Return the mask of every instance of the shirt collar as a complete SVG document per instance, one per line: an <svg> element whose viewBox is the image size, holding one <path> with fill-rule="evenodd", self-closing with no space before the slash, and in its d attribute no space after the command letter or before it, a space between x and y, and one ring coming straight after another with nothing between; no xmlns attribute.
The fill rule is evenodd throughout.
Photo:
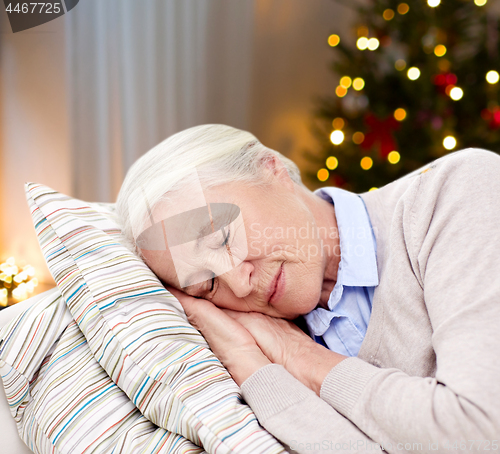
<svg viewBox="0 0 500 454"><path fill-rule="evenodd" d="M337 281L328 303L330 310L338 303L342 294L343 286L377 286L379 282L376 259L376 242L370 220L363 200L356 194L335 187L327 187L315 191L316 195L334 204L339 236L341 256Z"/></svg>

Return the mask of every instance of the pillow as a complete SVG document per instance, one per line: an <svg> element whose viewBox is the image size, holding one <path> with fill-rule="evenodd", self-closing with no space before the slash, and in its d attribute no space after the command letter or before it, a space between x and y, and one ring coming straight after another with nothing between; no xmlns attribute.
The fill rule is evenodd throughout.
<svg viewBox="0 0 500 454"><path fill-rule="evenodd" d="M202 335L189 324L179 303L162 285L145 264L122 244L119 224L113 214L113 207L91 204L63 195L43 185L28 183L25 188L39 242L49 268L73 318L86 339L94 357L112 379L124 392L145 417L158 426L184 437L209 452L262 453L284 452L283 448L270 434L260 427L253 412L242 400L239 388L222 365L209 349Z"/></svg>
<svg viewBox="0 0 500 454"><path fill-rule="evenodd" d="M102 453L120 452L145 454L176 453L190 454L201 453L201 449L180 435L173 434L156 426L145 418L96 361L89 348L85 338L70 314L58 290L54 289L42 295L25 311L0 330L0 371L6 392L6 396L20 436L31 450L38 453Z"/></svg>

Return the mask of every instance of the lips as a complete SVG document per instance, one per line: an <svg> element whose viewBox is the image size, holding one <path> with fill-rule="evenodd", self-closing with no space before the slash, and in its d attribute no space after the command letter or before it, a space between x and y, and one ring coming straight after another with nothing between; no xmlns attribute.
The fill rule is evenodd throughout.
<svg viewBox="0 0 500 454"><path fill-rule="evenodd" d="M284 292L285 281L284 274L284 263L282 263L275 276L271 283L268 295L268 300L269 304L276 303L283 296Z"/></svg>

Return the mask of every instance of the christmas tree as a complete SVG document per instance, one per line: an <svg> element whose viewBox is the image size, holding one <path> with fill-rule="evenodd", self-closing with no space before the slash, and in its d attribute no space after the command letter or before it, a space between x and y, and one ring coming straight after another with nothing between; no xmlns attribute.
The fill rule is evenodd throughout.
<svg viewBox="0 0 500 454"><path fill-rule="evenodd" d="M356 192L362 192L379 187L449 152L468 147L478 147L500 152L499 70L500 66L498 13L494 13L486 0L409 0L402 2L395 0L371 0L359 6L349 0L344 3L356 9L357 23L347 36L330 35L327 39L336 57L331 69L340 76L335 92L319 100L314 131L319 141L318 152L305 154L314 169L308 173L310 186L334 185Z"/></svg>

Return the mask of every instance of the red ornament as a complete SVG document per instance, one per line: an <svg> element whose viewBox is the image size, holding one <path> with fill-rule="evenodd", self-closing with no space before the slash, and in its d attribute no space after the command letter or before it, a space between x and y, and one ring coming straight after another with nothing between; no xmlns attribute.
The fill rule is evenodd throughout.
<svg viewBox="0 0 500 454"><path fill-rule="evenodd" d="M397 130L400 126L393 116L389 116L382 120L371 114L365 116L365 123L370 129L366 134L361 146L365 150L370 150L375 145L379 145L379 153L382 158L386 158L391 151L397 150L396 142L393 136L393 131Z"/></svg>
<svg viewBox="0 0 500 454"><path fill-rule="evenodd" d="M489 125L490 129L499 129L500 127L500 109L499 105L489 109L488 108L484 109L481 113L481 116L484 120L489 121Z"/></svg>
<svg viewBox="0 0 500 454"><path fill-rule="evenodd" d="M447 73L441 73L433 76L433 82L436 86L439 92L443 94L448 94L447 91L454 87L457 82L457 76L454 74L449 72Z"/></svg>

